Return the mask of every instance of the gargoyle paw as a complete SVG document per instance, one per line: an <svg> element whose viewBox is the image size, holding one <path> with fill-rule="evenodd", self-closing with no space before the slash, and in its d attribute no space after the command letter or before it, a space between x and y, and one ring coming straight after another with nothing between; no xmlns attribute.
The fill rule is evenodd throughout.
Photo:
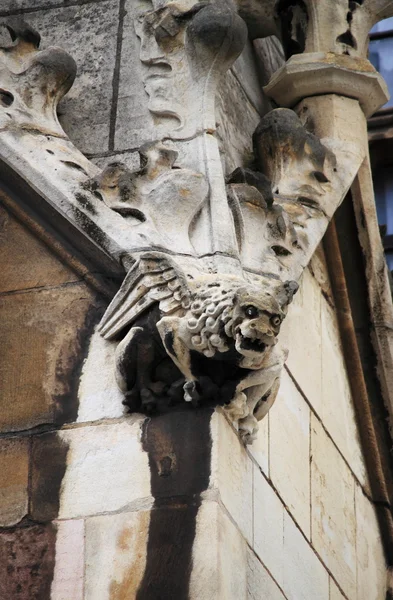
<svg viewBox="0 0 393 600"><path fill-rule="evenodd" d="M196 382L197 381L186 381L186 382L183 387L184 393L184 400L187 402L192 402L193 406L197 406L199 405L200 395L197 389Z"/></svg>

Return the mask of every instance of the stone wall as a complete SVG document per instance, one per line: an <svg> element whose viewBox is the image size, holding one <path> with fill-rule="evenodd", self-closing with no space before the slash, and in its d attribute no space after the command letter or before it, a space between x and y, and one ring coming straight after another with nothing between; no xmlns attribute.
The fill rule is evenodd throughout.
<svg viewBox="0 0 393 600"><path fill-rule="evenodd" d="M0 596L5 599L108 600L150 597L141 593L149 548L148 530L157 498L145 445L149 420L139 415L125 416L113 373L113 345L96 334L81 336L89 345L84 366L69 364L69 355L83 357L83 352L75 347L90 307L99 312L94 294L69 269L38 249L38 241L21 242L25 229L9 220L2 236L6 288L1 290L2 344L6 348L4 408L1 412L2 448L0 471L1 525ZM246 450L220 409L211 420L209 448L210 471L207 482L192 482L181 476L176 493L179 497L202 492L191 551L193 568L189 580L189 597L198 600L209 599L384 600L386 587L385 559L370 493L323 252L319 250L307 272L283 327L282 336L290 351L278 398L268 416L261 422L258 440ZM101 167L117 159L136 167L138 146L151 137L151 122L141 98L144 92L138 68L138 49L132 34L132 11L147 4L144 0L17 1L2 0L0 16L9 18L19 14L42 34L42 46L59 45L71 53L79 64L76 82L59 109L62 125L77 147ZM218 102L222 158L227 172L252 160L251 135L269 105L259 88L265 65L259 66L250 43L222 82ZM72 369L73 395L68 394L62 374L65 368ZM162 560L169 569L171 555L162 538ZM177 573L178 597L185 591ZM37 553L44 557L36 573ZM54 327L58 320L65 335ZM44 431L64 424L59 431Z"/></svg>

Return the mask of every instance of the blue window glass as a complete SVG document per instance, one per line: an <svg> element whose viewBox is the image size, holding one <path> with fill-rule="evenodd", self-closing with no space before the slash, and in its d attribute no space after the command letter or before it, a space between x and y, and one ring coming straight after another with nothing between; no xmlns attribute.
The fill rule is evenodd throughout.
<svg viewBox="0 0 393 600"><path fill-rule="evenodd" d="M383 229L383 239L387 263L390 270L393 271L393 165L381 166L374 170L373 178L374 182L375 199L379 224Z"/></svg>
<svg viewBox="0 0 393 600"><path fill-rule="evenodd" d="M382 75L386 82L391 96L389 101L385 104L383 108L393 107L393 38L387 37L388 38L370 40L370 44L369 59L378 72Z"/></svg>

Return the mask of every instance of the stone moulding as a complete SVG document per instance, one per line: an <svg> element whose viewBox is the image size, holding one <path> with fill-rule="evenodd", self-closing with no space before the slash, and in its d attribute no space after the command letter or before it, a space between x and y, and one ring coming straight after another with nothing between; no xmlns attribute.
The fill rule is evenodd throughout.
<svg viewBox="0 0 393 600"><path fill-rule="evenodd" d="M133 172L117 162L100 171L73 146L59 124L55 108L75 78L75 62L58 47L39 51L39 35L27 26L8 27L9 40L0 51L0 160L21 177L63 218L128 273L101 322L100 333L116 345L115 362L116 378L130 411L168 411L182 403L223 405L247 443L255 438L258 420L265 416L275 399L287 352L279 344L279 331L302 274L366 154L365 118L358 99L340 96L328 85L323 96L312 96L312 85L294 112L282 107L264 116L254 135L255 165L253 169L238 168L225 180L218 149L214 100L219 80L241 52L246 39L246 25L229 3L154 1L149 9L135 18L135 35L140 39L140 59L146 70L144 81L147 105L157 122L157 140L140 147L140 168ZM241 11L253 10L251 2L242 4ZM279 81L285 86L286 72Z"/></svg>

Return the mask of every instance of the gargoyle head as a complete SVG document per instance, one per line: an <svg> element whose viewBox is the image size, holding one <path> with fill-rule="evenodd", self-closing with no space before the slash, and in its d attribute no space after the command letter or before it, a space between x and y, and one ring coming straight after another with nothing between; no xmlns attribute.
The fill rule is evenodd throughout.
<svg viewBox="0 0 393 600"><path fill-rule="evenodd" d="M298 288L296 282L291 281L283 284L274 292L262 291L259 287L249 286L239 288L235 294L233 312L233 335L237 352L249 358L255 358L276 344L281 324L287 312L287 308Z"/></svg>

